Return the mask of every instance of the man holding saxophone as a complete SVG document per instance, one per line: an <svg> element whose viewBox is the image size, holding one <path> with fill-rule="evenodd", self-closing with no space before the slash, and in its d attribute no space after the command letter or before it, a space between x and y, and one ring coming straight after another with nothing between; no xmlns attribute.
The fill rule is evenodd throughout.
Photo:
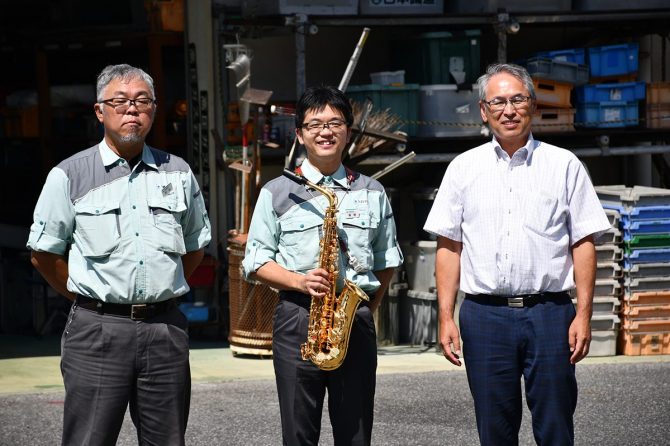
<svg viewBox="0 0 670 446"><path fill-rule="evenodd" d="M296 107L296 136L307 152L307 158L293 175L279 177L267 183L261 190L251 222L243 267L247 277L256 279L280 290L280 299L274 313L273 356L281 416L283 443L287 445L318 445L323 402L326 390L335 445L369 445L371 441L376 373L376 334L372 315L384 295L394 270L402 261L391 207L381 183L342 166L342 154L350 137L353 118L351 107L343 93L332 87L313 87L303 94Z"/></svg>

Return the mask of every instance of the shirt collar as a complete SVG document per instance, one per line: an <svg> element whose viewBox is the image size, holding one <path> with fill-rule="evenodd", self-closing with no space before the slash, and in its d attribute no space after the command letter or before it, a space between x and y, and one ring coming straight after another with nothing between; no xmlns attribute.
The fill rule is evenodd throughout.
<svg viewBox="0 0 670 446"><path fill-rule="evenodd" d="M311 183L318 184L322 181L325 176L315 167L310 163L308 159L305 159L301 166L302 173ZM335 183L339 186L348 189L349 187L346 170L342 164L340 164L337 170L330 176Z"/></svg>
<svg viewBox="0 0 670 446"><path fill-rule="evenodd" d="M103 165L107 167L112 165L118 162L122 158L117 154L107 145L104 139L99 144L99 150L103 164ZM158 169L152 152L146 144L143 146L142 157L142 162L154 169Z"/></svg>
<svg viewBox="0 0 670 446"><path fill-rule="evenodd" d="M529 162L535 149L539 146L540 142L534 139L532 133L530 133L527 140L526 144L518 150L515 154L519 153L520 156L524 156L525 161ZM500 158L505 158L506 160L507 155L495 137L494 135L492 139L492 144L496 154Z"/></svg>

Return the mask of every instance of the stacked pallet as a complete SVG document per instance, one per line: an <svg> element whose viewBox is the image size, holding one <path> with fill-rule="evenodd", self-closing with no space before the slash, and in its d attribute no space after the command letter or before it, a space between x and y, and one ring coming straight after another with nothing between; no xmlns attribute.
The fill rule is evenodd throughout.
<svg viewBox="0 0 670 446"><path fill-rule="evenodd" d="M619 226L622 232L623 264L621 313L622 317L622 328L619 335L619 352L628 355L670 354L670 190L638 186L630 188L622 186L601 186L596 188L600 199L606 209L620 212Z"/></svg>

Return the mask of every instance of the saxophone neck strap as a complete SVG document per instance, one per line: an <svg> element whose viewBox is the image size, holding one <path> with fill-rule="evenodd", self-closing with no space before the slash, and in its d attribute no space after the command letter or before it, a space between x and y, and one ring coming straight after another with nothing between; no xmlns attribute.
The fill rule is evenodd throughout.
<svg viewBox="0 0 670 446"><path fill-rule="evenodd" d="M346 166L344 166L346 174L347 184L347 186L350 186L356 178L357 174L355 171ZM304 177L303 170L302 172L301 166L297 166L294 171L297 175L302 176Z"/></svg>

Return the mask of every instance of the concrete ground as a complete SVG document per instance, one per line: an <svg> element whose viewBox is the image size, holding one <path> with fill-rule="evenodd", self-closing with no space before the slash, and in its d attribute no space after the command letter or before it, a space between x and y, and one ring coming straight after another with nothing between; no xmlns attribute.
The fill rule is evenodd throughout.
<svg viewBox="0 0 670 446"><path fill-rule="evenodd" d="M451 365L432 348L405 346L380 347L373 441L374 445L478 445L472 402L463 369ZM653 445L670 444L670 356L615 356L585 359L577 367L580 397L575 417L576 445ZM226 345L222 343L192 341L191 366L194 384L187 440L188 445L281 445L278 407L271 360L248 356L234 356ZM0 430L0 445L50 445L59 443L64 396L59 367L59 341L58 337L38 338L1 335L0 340ZM534 444L529 413L526 408L520 435L520 445ZM128 415L117 444L136 445L135 432ZM332 434L324 409L321 445L332 445Z"/></svg>

